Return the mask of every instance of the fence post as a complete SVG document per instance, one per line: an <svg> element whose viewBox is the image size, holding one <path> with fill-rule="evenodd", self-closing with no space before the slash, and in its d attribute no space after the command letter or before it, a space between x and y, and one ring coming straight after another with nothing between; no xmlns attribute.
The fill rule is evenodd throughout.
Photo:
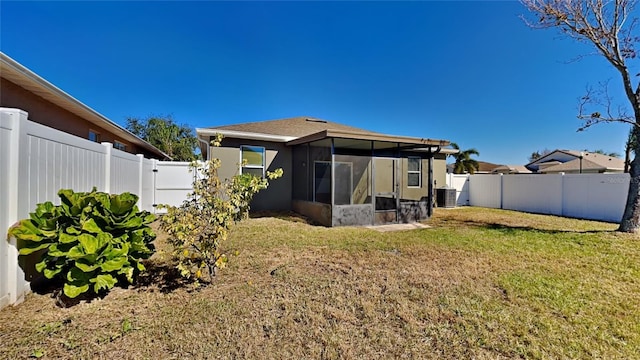
<svg viewBox="0 0 640 360"><path fill-rule="evenodd" d="M142 206L143 184L143 171L144 155L142 154L136 154L136 157L137 155L139 161L138 166L138 198L139 196L138 203L138 208L142 210Z"/></svg>
<svg viewBox="0 0 640 360"><path fill-rule="evenodd" d="M561 176L560 187L561 200L560 209L560 216L565 216L565 207L564 200L565 196L564 191L565 173L564 172L560 172L559 175Z"/></svg>
<svg viewBox="0 0 640 360"><path fill-rule="evenodd" d="M504 189L504 174L502 173L500 173L500 209L503 209Z"/></svg>
<svg viewBox="0 0 640 360"><path fill-rule="evenodd" d="M8 109L2 114L8 118L12 128L9 147L10 151L8 162L8 172L7 176L9 192L8 193L7 222L10 227L19 220L21 206L19 200L27 195L19 191L25 188L20 185L25 179L21 180L20 171L21 156L28 156L28 154L22 154L22 141L26 136L24 126L29 114L24 111L16 109ZM19 265L17 240L14 238L10 238L7 254L7 288L9 292L9 303L16 304L23 301L25 292L28 292L28 284L25 280L25 274Z"/></svg>
<svg viewBox="0 0 640 360"><path fill-rule="evenodd" d="M111 193L111 189L110 185L111 181L111 163L113 144L108 142L104 142L100 143L105 147L105 188L103 191L107 193Z"/></svg>
<svg viewBox="0 0 640 360"><path fill-rule="evenodd" d="M152 203L153 211L154 215L156 213L158 204L157 203L157 181L158 165L158 161L157 159L153 159L152 175L153 177L153 199Z"/></svg>

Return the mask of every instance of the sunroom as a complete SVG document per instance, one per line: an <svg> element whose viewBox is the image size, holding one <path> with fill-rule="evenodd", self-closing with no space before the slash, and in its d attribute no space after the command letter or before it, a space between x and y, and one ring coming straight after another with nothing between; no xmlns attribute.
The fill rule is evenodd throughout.
<svg viewBox="0 0 640 360"><path fill-rule="evenodd" d="M326 130L286 143L292 147L292 209L325 226L370 225L417 222L431 217L434 201L433 158L449 141L344 131Z"/></svg>

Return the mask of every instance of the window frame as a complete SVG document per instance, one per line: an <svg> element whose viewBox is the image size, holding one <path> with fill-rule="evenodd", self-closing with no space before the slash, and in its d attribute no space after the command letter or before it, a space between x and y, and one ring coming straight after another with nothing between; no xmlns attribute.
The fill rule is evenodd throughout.
<svg viewBox="0 0 640 360"><path fill-rule="evenodd" d="M115 140L113 142L113 148L122 151L126 151L126 144L123 143L119 141Z"/></svg>
<svg viewBox="0 0 640 360"><path fill-rule="evenodd" d="M422 158L417 156L408 156L407 159L407 188L422 188ZM410 185L409 173L410 174L418 174L418 185ZM409 167L409 161L417 158L418 162L418 170L410 170Z"/></svg>
<svg viewBox="0 0 640 360"><path fill-rule="evenodd" d="M93 142L100 143L100 132L97 131L93 129L89 129L87 138L88 140ZM92 135L96 136L95 137L95 139L92 139Z"/></svg>
<svg viewBox="0 0 640 360"><path fill-rule="evenodd" d="M240 145L240 154L239 173L243 175L243 168L254 169L261 169L262 173L261 178L265 179L266 157L266 148L262 146L248 145ZM250 164L244 165L243 154L244 148L248 148L261 149L262 151L262 165L258 165Z"/></svg>

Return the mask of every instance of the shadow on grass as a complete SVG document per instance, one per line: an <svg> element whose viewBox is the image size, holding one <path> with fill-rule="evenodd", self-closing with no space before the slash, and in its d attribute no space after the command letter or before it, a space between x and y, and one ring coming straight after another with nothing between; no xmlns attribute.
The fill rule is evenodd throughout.
<svg viewBox="0 0 640 360"><path fill-rule="evenodd" d="M464 223L469 223L473 226L482 227L493 230L497 230L508 234L513 233L520 231L534 232L548 234L568 234L573 233L577 234L602 233L611 233L615 230L572 230L550 229L545 229L527 226L522 226L508 225L497 223L489 223L470 221L464 221Z"/></svg>
<svg viewBox="0 0 640 360"><path fill-rule="evenodd" d="M81 302L85 302L89 303L96 299L103 299L108 293L108 291L101 291L97 293L90 291L85 292L74 298L67 297L63 292L64 283L61 278L48 279L43 276L34 279L30 283L31 291L40 295L49 295L51 299L55 299L56 306L63 308L67 308L75 306Z"/></svg>
<svg viewBox="0 0 640 360"><path fill-rule="evenodd" d="M250 212L249 217L252 218L275 218L286 221L306 224L314 226L322 226L322 225L309 218L299 214L292 211L256 211L254 212Z"/></svg>
<svg viewBox="0 0 640 360"><path fill-rule="evenodd" d="M145 291L151 289L157 289L162 293L170 293L180 288L187 287L193 283L193 280L182 277L174 265L165 263L158 263L151 261L145 264L146 270L139 275L131 288ZM89 303L96 299L103 299L110 291L101 291L96 294L92 291L88 291L79 295L75 298L69 298L63 292L64 282L59 278L49 280L42 275L31 280L30 284L32 292L41 295L49 295L56 303L57 307L67 308L75 306L82 302ZM126 289L130 286L125 279L118 279L117 287Z"/></svg>
<svg viewBox="0 0 640 360"><path fill-rule="evenodd" d="M150 288L156 288L161 292L166 294L174 291L180 288L185 287L193 283L192 279L183 278L175 265L162 262L163 263L159 263L151 261L145 264L146 270L139 275L134 285L134 288L142 290Z"/></svg>

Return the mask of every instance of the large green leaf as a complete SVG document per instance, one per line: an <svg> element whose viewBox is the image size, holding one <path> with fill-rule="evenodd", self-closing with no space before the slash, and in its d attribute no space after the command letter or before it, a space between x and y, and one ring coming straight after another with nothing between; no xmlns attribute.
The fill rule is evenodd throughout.
<svg viewBox="0 0 640 360"><path fill-rule="evenodd" d="M111 245L106 248L105 251L102 252L101 256L107 259L112 259L128 255L130 249L130 245L127 241L121 245L123 247L115 247Z"/></svg>
<svg viewBox="0 0 640 360"><path fill-rule="evenodd" d="M32 213L31 214L32 219L39 219L39 218L55 216L57 212L56 210L57 208L52 202L48 201L47 202L38 204L36 206L36 210ZM48 215L50 216L45 216Z"/></svg>
<svg viewBox="0 0 640 360"><path fill-rule="evenodd" d="M74 227L70 226L65 229L65 231L66 233L72 235L77 235L81 234L81 231Z"/></svg>
<svg viewBox="0 0 640 360"><path fill-rule="evenodd" d="M133 283L134 268L130 266L126 267L125 267L119 270L118 273L119 274L125 275L129 283Z"/></svg>
<svg viewBox="0 0 640 360"><path fill-rule="evenodd" d="M65 257L68 255L69 251L74 245L75 244L61 243L52 243L48 250L48 255L51 257Z"/></svg>
<svg viewBox="0 0 640 360"><path fill-rule="evenodd" d="M97 277L90 280L94 285L94 290L96 293L103 289L109 290L110 289L117 283L117 280L112 276L108 274L101 274L103 275L98 275Z"/></svg>
<svg viewBox="0 0 640 360"><path fill-rule="evenodd" d="M37 242L42 240L44 238L41 232L33 222L33 221L29 219L25 219L20 221L18 225L13 227L8 230L8 235L20 240Z"/></svg>
<svg viewBox="0 0 640 360"><path fill-rule="evenodd" d="M96 203L100 204L100 207L106 209L110 209L111 207L111 199L112 195L102 192L96 192L92 194L92 195L96 202Z"/></svg>
<svg viewBox="0 0 640 360"><path fill-rule="evenodd" d="M91 272L95 270L101 266L98 264L93 263L89 263L85 260L83 259L79 259L75 262L75 266L84 272Z"/></svg>
<svg viewBox="0 0 640 360"><path fill-rule="evenodd" d="M71 282L72 283L88 283L91 278L93 277L93 273L91 272L85 272L80 269L76 267L71 267L71 268L68 272L66 277L67 281Z"/></svg>
<svg viewBox="0 0 640 360"><path fill-rule="evenodd" d="M76 260L85 256L86 255L82 249L81 245L79 244L70 249L67 254L68 258L75 260Z"/></svg>
<svg viewBox="0 0 640 360"><path fill-rule="evenodd" d="M57 275L63 270L61 266L60 268L56 268L52 269L45 268L43 273L44 275L47 279L51 279Z"/></svg>
<svg viewBox="0 0 640 360"><path fill-rule="evenodd" d="M82 224L82 230L96 234L102 233L103 231L98 225L93 218L90 218L90 219Z"/></svg>
<svg viewBox="0 0 640 360"><path fill-rule="evenodd" d="M134 217L121 224L121 227L124 228L136 228L140 227L143 223L143 219L140 217Z"/></svg>
<svg viewBox="0 0 640 360"><path fill-rule="evenodd" d="M156 220L157 218L155 215L145 211L143 212L142 212L141 216L144 216L144 225L149 224Z"/></svg>
<svg viewBox="0 0 640 360"><path fill-rule="evenodd" d="M42 273L45 268L46 268L47 264L47 259L43 259L42 261L38 262L35 266L36 271L40 273Z"/></svg>
<svg viewBox="0 0 640 360"><path fill-rule="evenodd" d="M146 269L146 268L142 262L139 261L136 263L136 267L138 271L145 271Z"/></svg>
<svg viewBox="0 0 640 360"><path fill-rule="evenodd" d="M100 268L104 271L109 272L118 270L124 266L125 264L128 265L127 257L123 255L123 257L114 258L110 260L105 261L104 263L100 265Z"/></svg>
<svg viewBox="0 0 640 360"><path fill-rule="evenodd" d="M21 255L28 255L45 248L49 247L52 243L42 243L44 242L36 243L32 243L26 242L24 246L20 248L19 253Z"/></svg>
<svg viewBox="0 0 640 360"><path fill-rule="evenodd" d="M62 232L59 237L59 242L65 244L76 242L78 239L79 238L75 235L72 235Z"/></svg>
<svg viewBox="0 0 640 360"><path fill-rule="evenodd" d="M98 249L100 244L99 240L95 237L89 234L82 234L78 236L78 240L80 243L83 249L85 254L95 254Z"/></svg>
<svg viewBox="0 0 640 360"><path fill-rule="evenodd" d="M131 212L138 200L138 196L127 192L117 195L112 195L111 200L111 207L110 209L112 213L116 215L120 215L125 214Z"/></svg>
<svg viewBox="0 0 640 360"><path fill-rule="evenodd" d="M64 294L70 298L74 298L85 292L89 289L89 284L85 284L78 286L67 283L65 283L63 288Z"/></svg>

